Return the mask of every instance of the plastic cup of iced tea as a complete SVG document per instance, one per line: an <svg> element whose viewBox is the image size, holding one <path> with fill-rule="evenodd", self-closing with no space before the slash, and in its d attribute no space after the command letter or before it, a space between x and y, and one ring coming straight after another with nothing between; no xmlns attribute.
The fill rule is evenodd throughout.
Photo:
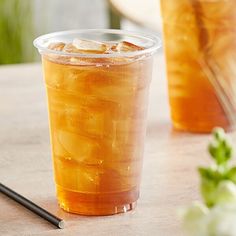
<svg viewBox="0 0 236 236"><path fill-rule="evenodd" d="M174 127L178 130L197 132L210 132L215 126L219 126L229 130L235 128L236 116L236 91L235 87L236 81L236 33L234 23L236 19L236 1L232 0L193 0L189 1L183 0L161 0L161 8L163 21L164 39L167 68L167 72L169 91L169 97L172 119Z"/></svg>
<svg viewBox="0 0 236 236"><path fill-rule="evenodd" d="M45 83L47 92L51 142L57 195L60 207L69 212L86 215L107 215L125 212L134 208L138 199L143 155L149 87L151 79L153 55L160 46L160 41L157 37L117 30L78 30L53 33L39 37L33 42L42 56Z"/></svg>

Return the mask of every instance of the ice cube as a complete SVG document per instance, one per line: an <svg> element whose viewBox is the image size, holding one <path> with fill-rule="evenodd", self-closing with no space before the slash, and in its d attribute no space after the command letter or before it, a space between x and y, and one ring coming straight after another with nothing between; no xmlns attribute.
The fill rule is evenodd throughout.
<svg viewBox="0 0 236 236"><path fill-rule="evenodd" d="M102 159L102 154L101 149L98 143L93 139L77 134L70 132L65 131L63 130L59 130L57 134L58 135L58 139L60 143L68 153L71 157L71 159L79 163L81 163L89 165L98 165L102 164L103 160Z"/></svg>
<svg viewBox="0 0 236 236"><path fill-rule="evenodd" d="M69 68L65 73L65 77L64 75L66 85L65 86L66 90L71 92L75 95L79 96L81 94L86 94L88 90L87 85L86 77L88 73L86 69L87 68L75 67L73 68Z"/></svg>
<svg viewBox="0 0 236 236"><path fill-rule="evenodd" d="M43 60L43 63L45 71L46 71L45 76L46 85L51 88L61 89L64 88L65 84L64 75L64 67L59 64L53 62L49 60ZM55 59L57 59L57 57L53 57ZM53 56L51 54L50 57L52 57Z"/></svg>
<svg viewBox="0 0 236 236"><path fill-rule="evenodd" d="M48 49L59 51L62 51L65 46L65 43L61 42L57 42L55 43L50 43L48 47Z"/></svg>
<svg viewBox="0 0 236 236"><path fill-rule="evenodd" d="M82 109L79 122L81 126L82 129L88 134L94 137L101 137L109 135L109 129L110 119L108 111L102 109L96 108L92 108L84 107L84 109Z"/></svg>
<svg viewBox="0 0 236 236"><path fill-rule="evenodd" d="M108 46L106 44L102 43L92 40L78 39L77 38L73 40L73 46L78 50L85 53L95 53L100 54L105 53L108 48Z"/></svg>
<svg viewBox="0 0 236 236"><path fill-rule="evenodd" d="M100 184L99 189L102 191L110 192L111 191L115 191L119 192L126 191L130 190L133 187L139 184L141 168L137 168L136 164L134 163L128 164L128 163L120 165L121 163L116 162L114 163L109 163L111 164L111 168L104 169L104 171L100 176L100 180L99 178Z"/></svg>
<svg viewBox="0 0 236 236"><path fill-rule="evenodd" d="M122 103L122 100L127 102L127 97L131 98L134 93L135 95L135 88L128 86L125 85L121 83L121 78L110 75L109 71L108 69L103 71L98 69L96 70L90 70L92 71L82 78L86 81L87 89L91 95L101 100L106 100L110 102L121 103Z"/></svg>
<svg viewBox="0 0 236 236"><path fill-rule="evenodd" d="M76 57L72 57L71 56L70 61L72 64L81 65L89 65L90 63L90 61L86 58Z"/></svg>
<svg viewBox="0 0 236 236"><path fill-rule="evenodd" d="M88 79L88 85L92 94L101 99L119 103L127 102L127 99L131 99L135 96L136 92L136 88L133 86L128 86L127 83L123 83L122 78L118 78L115 81L115 77L109 76L109 72L107 70L107 73L101 72L102 73L95 72L97 73L89 73L87 77Z"/></svg>
<svg viewBox="0 0 236 236"><path fill-rule="evenodd" d="M76 112L79 108L79 105L77 104L83 103L84 100L78 96L76 96L72 94L63 92L60 90L51 89L50 86L47 90L48 93L49 107L50 112L55 112L58 116L60 113L64 113L60 115L67 116L71 116L74 117L76 113Z"/></svg>
<svg viewBox="0 0 236 236"><path fill-rule="evenodd" d="M79 51L72 43L68 43L68 45L67 43L63 49L63 51L70 53L80 53L80 49Z"/></svg>
<svg viewBox="0 0 236 236"><path fill-rule="evenodd" d="M138 147L138 146L142 147L142 145L145 135L145 125L143 121L141 120L130 119L128 118L129 119L119 120L113 120L113 136L110 141L114 152L120 153L121 149L125 150L125 148L130 149L131 149L132 154L133 152L132 150L135 145Z"/></svg>
<svg viewBox="0 0 236 236"><path fill-rule="evenodd" d="M111 50L115 52L130 52L142 50L145 48L134 44L127 41L123 41L121 42L120 42L116 45L111 47Z"/></svg>
<svg viewBox="0 0 236 236"><path fill-rule="evenodd" d="M69 131L81 133L87 136L92 137L102 137L109 134L109 130L107 127L109 123L109 117L106 111L103 111L95 108L93 109L88 107L78 106L77 108L69 107L65 112L65 128Z"/></svg>
<svg viewBox="0 0 236 236"><path fill-rule="evenodd" d="M119 108L118 104L108 101L102 100L88 96L86 99L78 101L77 107L68 107L66 114L66 129L73 131L73 129L76 133L80 133L89 137L96 138L102 138L111 136L112 124L111 120L116 114Z"/></svg>
<svg viewBox="0 0 236 236"><path fill-rule="evenodd" d="M52 147L53 155L59 157L61 157L67 159L71 159L69 154L68 153L59 141L58 139L57 132L53 131L52 132L52 136L51 134L52 142Z"/></svg>
<svg viewBox="0 0 236 236"><path fill-rule="evenodd" d="M100 191L98 189L100 181L100 175L102 174L102 170L99 168L92 166L80 165L76 162L72 160L69 160L63 159L59 157L55 157L54 160L55 171L55 175L56 183L60 186L72 191L92 193Z"/></svg>
<svg viewBox="0 0 236 236"><path fill-rule="evenodd" d="M50 61L45 62L44 60L44 66L47 73L45 74L45 78L47 86L52 88L59 89L64 91L63 95L64 94L68 93L70 90L70 94L79 95L81 94L79 93L86 93L87 89L87 82L84 80L88 77L87 76L89 69L91 70L92 69L87 67L73 66L75 67L54 63ZM61 92L60 96L63 93Z"/></svg>

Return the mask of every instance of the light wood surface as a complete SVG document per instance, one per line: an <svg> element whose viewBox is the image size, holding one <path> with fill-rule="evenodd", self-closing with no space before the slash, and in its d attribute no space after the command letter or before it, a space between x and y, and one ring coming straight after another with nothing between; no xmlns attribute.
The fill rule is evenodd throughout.
<svg viewBox="0 0 236 236"><path fill-rule="evenodd" d="M161 20L160 7L159 0L144 0L146 1L140 0L110 0L108 1L115 11L127 19L139 25L144 26L149 29L156 31L161 31Z"/></svg>
<svg viewBox="0 0 236 236"><path fill-rule="evenodd" d="M177 208L198 199L198 178L196 170L197 166L206 164L208 159L205 151L209 135L196 135L176 132L172 130L169 118L163 58L162 54L155 57L153 80L150 95L150 104L148 124L141 191L141 196L136 209L128 213L105 217L85 217L66 213L57 206L55 195L50 154L46 101L40 64L30 64L0 67L0 181L55 214L65 219L66 223L66 228L62 230L55 229L49 224L11 200L0 194L0 235L49 235L63 235L68 236L72 235L107 236L134 236L139 235L146 236L177 236L182 235L176 215Z"/></svg>

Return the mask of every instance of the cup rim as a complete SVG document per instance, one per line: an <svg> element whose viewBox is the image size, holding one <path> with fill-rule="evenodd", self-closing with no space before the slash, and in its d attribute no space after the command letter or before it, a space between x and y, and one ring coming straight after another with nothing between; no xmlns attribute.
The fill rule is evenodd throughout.
<svg viewBox="0 0 236 236"><path fill-rule="evenodd" d="M103 58L126 57L132 57L144 55L151 55L155 53L161 46L161 39L155 35L153 34L149 34L132 31L115 29L81 29L79 30L72 30L55 32L47 34L42 35L36 38L33 42L33 44L38 50L41 54L53 54L61 56L79 57L90 58ZM124 35L145 40L151 42L152 44L151 46L142 50L129 52L115 52L111 54L95 54L91 53L87 54L77 53L72 53L60 51L49 49L44 45L47 41L55 37L72 34L81 34L83 33L104 33L111 34Z"/></svg>

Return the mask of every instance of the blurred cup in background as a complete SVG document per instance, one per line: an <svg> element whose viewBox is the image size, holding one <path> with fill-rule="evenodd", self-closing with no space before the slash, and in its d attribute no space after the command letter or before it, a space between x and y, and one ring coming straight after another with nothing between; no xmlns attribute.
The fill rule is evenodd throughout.
<svg viewBox="0 0 236 236"><path fill-rule="evenodd" d="M163 23L165 51L167 66L167 72L169 91L169 98L173 125L175 129L184 131L197 132L210 132L214 126L220 126L227 130L234 128L236 119L236 28L234 23L236 20L236 1L232 0L225 1L221 0L210 1L208 0L161 0L161 7Z"/></svg>

